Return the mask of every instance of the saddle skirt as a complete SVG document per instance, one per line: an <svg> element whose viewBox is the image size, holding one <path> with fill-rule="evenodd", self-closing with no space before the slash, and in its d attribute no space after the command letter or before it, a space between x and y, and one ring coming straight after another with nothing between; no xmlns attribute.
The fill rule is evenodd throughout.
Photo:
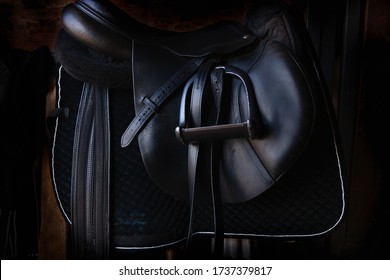
<svg viewBox="0 0 390 280"><path fill-rule="evenodd" d="M263 236L284 237L315 236L325 234L339 224L344 212L343 166L331 102L321 76L321 72L304 27L283 4L262 3L251 11L244 26L231 22L216 24L197 31L180 33L155 30L138 23L112 6L103 6L97 1L80 1L65 8L63 15L63 28L57 36L56 53L58 60L58 109L66 109L66 114L58 115L51 124L52 144L52 173L59 204L67 220L72 224L72 190L76 141L78 120L87 89L89 93L106 92L108 102L107 117L109 121L109 177L106 181L109 189L111 247L117 250L135 250L165 246L184 240L188 232L187 225L192 224L191 234L214 234L215 187L221 198L224 236L257 237ZM91 124L92 135L95 128Z"/></svg>

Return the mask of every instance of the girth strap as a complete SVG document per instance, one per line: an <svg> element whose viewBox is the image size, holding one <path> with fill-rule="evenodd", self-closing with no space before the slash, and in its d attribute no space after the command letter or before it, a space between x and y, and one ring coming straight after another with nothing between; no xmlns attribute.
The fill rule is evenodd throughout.
<svg viewBox="0 0 390 280"><path fill-rule="evenodd" d="M72 164L71 189L71 232L72 250L73 258L82 259L108 259L109 255L109 197L110 169L110 145L109 122L109 103L108 88L101 87L88 83L84 83L82 94L77 117L74 138L74 144Z"/></svg>

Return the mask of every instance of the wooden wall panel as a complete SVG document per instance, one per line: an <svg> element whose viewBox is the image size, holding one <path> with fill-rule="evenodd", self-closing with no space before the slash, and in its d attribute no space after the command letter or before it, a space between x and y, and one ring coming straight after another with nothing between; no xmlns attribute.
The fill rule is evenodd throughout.
<svg viewBox="0 0 390 280"><path fill-rule="evenodd" d="M24 49L30 51L35 49L43 45L47 45L52 50L54 45L55 35L60 26L60 17L62 8L74 0L41 0L33 1L11 0L0 0L0 31L3 36L5 36L12 47Z"/></svg>

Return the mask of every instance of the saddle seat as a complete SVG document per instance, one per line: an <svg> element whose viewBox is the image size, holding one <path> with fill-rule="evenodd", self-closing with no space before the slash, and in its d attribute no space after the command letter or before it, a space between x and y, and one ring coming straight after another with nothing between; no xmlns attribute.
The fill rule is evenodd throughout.
<svg viewBox="0 0 390 280"><path fill-rule="evenodd" d="M254 41L255 37L251 34L242 25L227 21L215 23L209 26L197 30L185 32L175 32L162 30L150 27L135 20L110 2L106 1L84 0L65 7L62 14L63 28L70 34L88 46L98 51L120 59L127 59L131 58L132 50L132 41L135 40L153 46L158 46L167 50L179 56L194 57L199 57L211 54L225 54L230 53Z"/></svg>

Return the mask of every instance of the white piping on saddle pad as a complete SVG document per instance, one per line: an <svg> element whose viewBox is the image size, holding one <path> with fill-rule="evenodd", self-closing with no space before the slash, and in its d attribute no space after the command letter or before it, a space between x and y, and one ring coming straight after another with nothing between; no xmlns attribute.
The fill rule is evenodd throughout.
<svg viewBox="0 0 390 280"><path fill-rule="evenodd" d="M341 221L345 211L345 195L344 184L341 165L339 152L335 134L335 129L333 124L331 124L332 129L333 133L333 140L338 164L338 168L341 186L342 210L338 219L333 226L324 231L316 233L308 234L280 234L282 235L275 234L271 235L263 234L253 234L231 233L225 232L225 235L229 237L274 237L281 238L304 237L313 237L325 234L329 232L335 228ZM53 143L52 150L52 174L55 193L59 206L65 217L68 222L72 224L71 220L66 213L62 204L59 196L55 178L55 168L54 164L55 152L58 124L58 117L56 120ZM147 249L160 248L176 244L182 242L186 238L165 244L154 246L121 247L123 246L117 247L115 249L130 250ZM58 96L57 107L61 109L61 73L63 68L62 64L59 69L58 88ZM213 235L213 232L194 232L193 236L194 235Z"/></svg>
<svg viewBox="0 0 390 280"><path fill-rule="evenodd" d="M52 150L52 159L51 163L52 167L51 169L52 171L52 175L55 193L59 206L67 221L71 224L72 224L71 220L70 219L66 213L62 205L62 203L59 196L56 183L55 169L54 162L55 154L55 150L57 135L58 124L59 118L56 118L56 122L55 126L53 143ZM58 97L57 108L61 108L61 72L63 67L62 64L59 68L59 76L57 84L58 84Z"/></svg>

